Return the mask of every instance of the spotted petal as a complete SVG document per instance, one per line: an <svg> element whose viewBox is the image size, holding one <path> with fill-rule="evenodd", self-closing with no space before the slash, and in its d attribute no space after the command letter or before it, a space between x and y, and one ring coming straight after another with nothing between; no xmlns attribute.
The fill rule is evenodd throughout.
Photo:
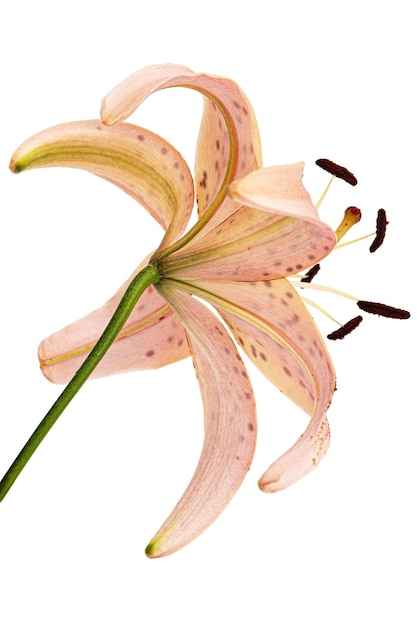
<svg viewBox="0 0 417 626"><path fill-rule="evenodd" d="M183 327L168 306L153 287L149 287L139 300L119 336L93 372L90 378L95 378L135 370L158 368L189 356L189 350ZM99 309L48 337L40 344L38 354L42 371L47 378L55 383L65 383L69 381L80 366L97 341L106 326L128 286L133 274L109 301Z"/></svg>
<svg viewBox="0 0 417 626"><path fill-rule="evenodd" d="M229 326L238 342L251 360L268 379L312 417L307 429L296 444L273 464L260 480L260 487L265 491L275 491L285 488L316 467L328 448L330 434L325 414L334 391L335 377L332 363L320 334L302 301L290 283L285 278L272 281L256 282L245 282L202 280L182 286L215 306Z"/></svg>
<svg viewBox="0 0 417 626"><path fill-rule="evenodd" d="M115 184L137 200L163 227L167 232L164 241L168 243L178 237L183 231L189 220L194 202L193 180L186 163L179 153L167 142L157 135L145 129L129 124L121 124L114 128L106 126L95 120L89 120L58 125L36 134L21 145L12 156L10 167L15 173L28 169L52 166L61 166L85 169Z"/></svg>
<svg viewBox="0 0 417 626"><path fill-rule="evenodd" d="M308 193L302 184L303 163L291 165L278 166L255 171L244 178L231 184L229 193L236 201L236 211L222 223L189 243L185 247L174 252L166 259L162 260L161 266L166 276L174 276L185 281L197 280L201 277L225 280L250 281L283 277L296 273L316 263L331 251L336 241L333 229L321 221Z"/></svg>
<svg viewBox="0 0 417 626"><path fill-rule="evenodd" d="M125 119L151 94L159 90L176 86L192 88L202 93L205 97L204 109L196 155L196 189L200 216L204 213L208 207L217 208L222 200L224 201L214 222L222 221L230 212L231 203L225 196L225 186L233 180L244 176L262 165L259 134L255 116L248 99L236 83L228 79L203 73L196 73L186 67L172 64L150 65L134 73L117 86L102 100L102 119L105 124L114 124Z"/></svg>
<svg viewBox="0 0 417 626"><path fill-rule="evenodd" d="M114 128L105 127L98 120L62 124L37 134L20 146L13 156L10 167L15 172L38 167L65 166L85 169L114 183L140 202L167 231L168 240L181 234L188 220L193 204L193 181L187 165L177 151L164 140L147 130L128 124L121 124ZM149 288L143 295L117 340L94 372L95 377L132 369L155 368L183 358L189 354L183 329L166 304L153 289ZM39 351L42 371L53 382L66 383L79 367L99 337L119 302L129 282L128 280L102 308L42 341Z"/></svg>
<svg viewBox="0 0 417 626"><path fill-rule="evenodd" d="M191 541L207 528L220 514L238 489L250 466L254 451L256 436L256 415L252 389L244 366L229 335L216 317L198 301L177 289L171 289L168 281L158 288L172 307L186 329L204 405L205 429L204 445L197 468L190 484L178 504L147 547L147 555L153 557L164 556L179 549Z"/></svg>

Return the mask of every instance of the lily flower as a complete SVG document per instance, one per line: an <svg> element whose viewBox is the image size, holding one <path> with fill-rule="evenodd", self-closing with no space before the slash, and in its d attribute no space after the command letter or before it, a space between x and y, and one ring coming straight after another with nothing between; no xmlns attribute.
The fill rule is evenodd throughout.
<svg viewBox="0 0 417 626"><path fill-rule="evenodd" d="M303 272L329 254L337 242L333 229L319 219L317 210L302 183L303 163L263 168L257 123L250 103L238 85L225 78L199 73L178 65L158 65L142 69L120 84L103 101L101 119L64 124L45 130L24 143L13 156L10 169L15 172L38 167L63 166L82 168L114 183L138 201L166 230L158 249L150 253L116 294L102 307L43 341L39 350L42 371L52 382L65 383L76 373L99 338L134 276L149 267L155 271L118 337L97 366L92 376L102 376L132 370L160 367L192 355L204 407L205 438L199 463L184 495L149 544L145 552L151 557L168 555L192 541L216 519L234 495L250 467L256 442L256 414L253 390L236 344L269 380L310 416L308 426L297 442L268 468L258 483L262 491L273 492L287 487L318 466L328 448L330 434L326 414L335 386L335 372L324 342L303 301L287 277ZM184 158L167 142L149 131L124 121L152 92L176 86L187 87L203 93L204 107L197 147L194 182ZM198 220L186 231L197 194ZM219 318L201 302L209 303L219 312Z"/></svg>

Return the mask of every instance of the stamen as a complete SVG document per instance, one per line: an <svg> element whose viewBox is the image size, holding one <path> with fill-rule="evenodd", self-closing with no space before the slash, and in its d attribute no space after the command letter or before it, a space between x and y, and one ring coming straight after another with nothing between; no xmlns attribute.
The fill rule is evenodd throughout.
<svg viewBox="0 0 417 626"><path fill-rule="evenodd" d="M338 329L327 335L327 338L331 340L343 339L347 335L351 333L355 329L356 329L363 320L362 316L357 316L349 321Z"/></svg>
<svg viewBox="0 0 417 626"><path fill-rule="evenodd" d="M384 317L396 319L407 319L410 317L410 313L408 311L404 310L380 303L371 302L359 300L357 302L357 306L362 310L369 313L380 315Z"/></svg>
<svg viewBox="0 0 417 626"><path fill-rule="evenodd" d="M344 167L339 165L328 159L323 158L316 160L316 164L323 169L336 177L340 178L349 184L355 186L358 182L355 176L348 170Z"/></svg>
<svg viewBox="0 0 417 626"><path fill-rule="evenodd" d="M351 294L335 289L335 288L323 285L319 285L315 283L305 283L301 286L299 281L295 282L294 280L289 279L293 286L300 289L310 289L330 293L349 299L353 301L358 302L359 299L355 296Z"/></svg>
<svg viewBox="0 0 417 626"><path fill-rule="evenodd" d="M375 232L371 233L369 233L353 240L350 240L346 242L340 243L337 244L334 249L339 249L344 247L350 245L357 243L375 235Z"/></svg>
<svg viewBox="0 0 417 626"><path fill-rule="evenodd" d="M386 228L388 223L386 216L386 213L384 209L379 209L378 211L376 225L376 236L369 249L371 253L375 252L382 244L384 240L386 232Z"/></svg>
<svg viewBox="0 0 417 626"><path fill-rule="evenodd" d="M342 237L349 231L352 226L360 221L361 217L361 212L359 208L351 206L345 210L344 217L335 232L338 243Z"/></svg>
<svg viewBox="0 0 417 626"><path fill-rule="evenodd" d="M321 313L335 324L339 326L343 325L336 319L326 310L322 307L316 302L307 298L303 295L301 297L304 303L314 308Z"/></svg>
<svg viewBox="0 0 417 626"><path fill-rule="evenodd" d="M303 278L302 277L300 282L310 283L315 276L316 276L320 269L320 264L315 264L317 265L312 266L306 273L304 277Z"/></svg>
<svg viewBox="0 0 417 626"><path fill-rule="evenodd" d="M330 179L320 198L316 204L316 208L319 209L324 199L327 194L334 179L334 174Z"/></svg>

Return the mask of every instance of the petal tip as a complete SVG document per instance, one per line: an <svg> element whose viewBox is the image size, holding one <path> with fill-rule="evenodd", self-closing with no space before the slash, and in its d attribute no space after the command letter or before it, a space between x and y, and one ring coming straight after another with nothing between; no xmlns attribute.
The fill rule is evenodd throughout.
<svg viewBox="0 0 417 626"><path fill-rule="evenodd" d="M153 559L168 556L184 547L187 542L181 543L176 544L176 543L169 544L169 542L164 541L166 538L166 533L162 533L154 536L148 544L145 549L145 554L148 558Z"/></svg>
<svg viewBox="0 0 417 626"><path fill-rule="evenodd" d="M107 126L111 126L117 123L121 119L113 113L113 109L108 106L106 97L102 99L100 111L100 117L103 124Z"/></svg>
<svg viewBox="0 0 417 626"><path fill-rule="evenodd" d="M280 490L284 488L280 486L278 484L280 479L276 479L278 480L272 482L270 481L264 481L264 476L262 476L258 481L258 486L260 490L264 493L275 493Z"/></svg>
<svg viewBox="0 0 417 626"><path fill-rule="evenodd" d="M148 558L154 558L158 557L155 550L155 543L156 542L152 541L146 546L145 551L145 553Z"/></svg>
<svg viewBox="0 0 417 626"><path fill-rule="evenodd" d="M11 172L16 174L19 173L25 169L25 165L18 159L14 157L13 156L9 164L9 168Z"/></svg>

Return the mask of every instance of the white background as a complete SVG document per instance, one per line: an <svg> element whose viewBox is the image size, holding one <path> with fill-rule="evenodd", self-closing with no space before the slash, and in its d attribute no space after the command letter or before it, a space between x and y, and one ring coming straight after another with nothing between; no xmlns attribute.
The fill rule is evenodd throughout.
<svg viewBox="0 0 417 626"><path fill-rule="evenodd" d="M390 623L404 626L416 624L415 403L415 324L369 316L350 338L330 345L338 375L338 389L329 413L333 445L320 468L284 493L265 495L256 488L257 477L302 432L307 418L255 372L253 378L259 411L259 443L251 472L227 510L204 535L175 555L150 562L142 550L173 507L191 478L202 445L202 407L190 360L153 372L141 372L88 383L45 441L0 507L0 621L6 626L47 625L219 624L314 625ZM317 199L329 177L313 165L317 157L328 157L352 169L361 181L355 189L336 181L320 213L336 227L346 205L360 205L364 217L355 234L372 232L377 208L386 207L390 223L387 241L375 255L368 254L369 241L335 252L324 265L320 281L364 298L415 310L414 270L416 214L415 38L411 2L337 2L313 1L233 3L224 0L160 2L27 1L1 4L0 23L2 78L0 155L2 328L1 351L0 474L4 472L60 391L39 373L35 349L40 339L104 302L159 239L160 233L148 215L117 189L85 173L53 169L12 176L6 167L13 150L32 133L59 122L98 116L101 97L128 74L150 63L173 62L236 79L251 99L259 121L266 165L306 160L306 185ZM178 89L153 96L132 119L167 137L191 162L201 106L198 93ZM320 301L343 322L359 313L351 301L330 297ZM316 318L325 335L336 327L319 314Z"/></svg>

